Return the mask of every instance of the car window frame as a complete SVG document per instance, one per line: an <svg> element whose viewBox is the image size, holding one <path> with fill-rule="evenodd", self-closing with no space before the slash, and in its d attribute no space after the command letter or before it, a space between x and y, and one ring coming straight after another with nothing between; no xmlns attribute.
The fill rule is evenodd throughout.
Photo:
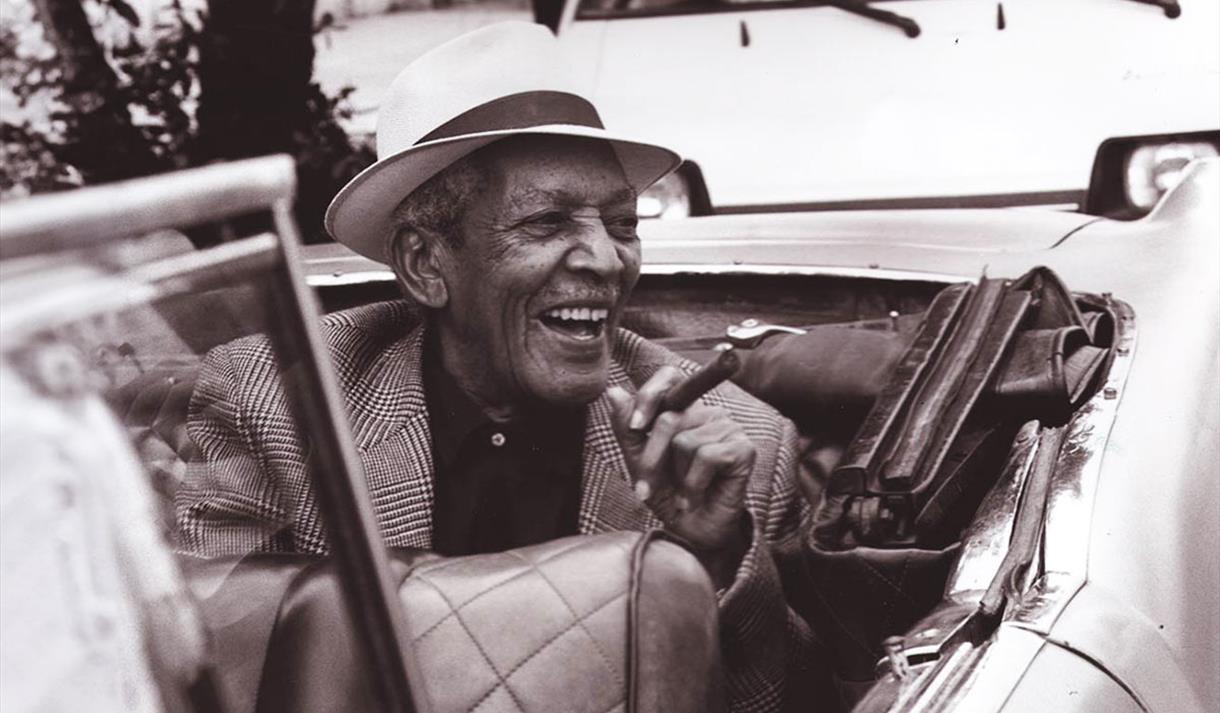
<svg viewBox="0 0 1220 713"><path fill-rule="evenodd" d="M269 230L203 249L153 260L114 275L102 270L84 271L85 278L63 287L73 290L74 299L45 299L47 291L21 296L5 306L6 318L0 328L6 352L39 332L107 311L151 303L161 299L231 285L262 272L276 319L267 324L267 333L280 365L291 412L311 444L309 472L325 522L348 613L370 666L369 674L383 711L427 711L427 701L416 698L408 681L419 680L395 584L347 417L338 381L333 373L320 329L318 303L305 279L300 254L301 239L291 211L297 185L293 160L283 155L247 160L6 202L0 238L4 263L33 266L33 271L74 261L89 267L89 255L110 245L159 231L262 216ZM114 290L117 278L131 289Z"/></svg>

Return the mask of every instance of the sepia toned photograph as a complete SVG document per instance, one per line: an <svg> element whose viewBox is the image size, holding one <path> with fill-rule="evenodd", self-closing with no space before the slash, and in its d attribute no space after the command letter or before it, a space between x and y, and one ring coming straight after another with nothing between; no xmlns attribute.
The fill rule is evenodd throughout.
<svg viewBox="0 0 1220 713"><path fill-rule="evenodd" d="M1220 710L1220 2L1192 0L0 0L0 713L1207 713Z"/></svg>

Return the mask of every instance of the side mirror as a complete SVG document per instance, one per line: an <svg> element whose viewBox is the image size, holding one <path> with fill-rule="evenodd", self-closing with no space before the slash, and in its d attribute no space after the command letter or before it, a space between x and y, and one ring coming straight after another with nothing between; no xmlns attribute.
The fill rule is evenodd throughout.
<svg viewBox="0 0 1220 713"><path fill-rule="evenodd" d="M535 22L543 25L547 27L555 34L557 34L564 7L564 0L531 0L531 6Z"/></svg>
<svg viewBox="0 0 1220 713"><path fill-rule="evenodd" d="M705 182L700 167L692 161L686 160L672 173L661 179L643 192L636 203L639 218L679 218L695 216L711 215L713 211Z"/></svg>
<svg viewBox="0 0 1220 713"><path fill-rule="evenodd" d="M1134 220L1147 215L1163 195L1179 181L1187 164L1193 159L1220 156L1220 130L1111 138L1102 143L1096 154L1084 208L1085 213L1123 220Z"/></svg>

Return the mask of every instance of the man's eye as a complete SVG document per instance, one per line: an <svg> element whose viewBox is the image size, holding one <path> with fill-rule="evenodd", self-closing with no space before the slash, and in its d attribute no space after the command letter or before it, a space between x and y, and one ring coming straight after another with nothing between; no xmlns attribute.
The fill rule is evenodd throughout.
<svg viewBox="0 0 1220 713"><path fill-rule="evenodd" d="M567 222L568 218L566 214L558 211L552 211L536 216L529 221L535 225L552 227L562 225Z"/></svg>
<svg viewBox="0 0 1220 713"><path fill-rule="evenodd" d="M609 230L621 235L634 235L636 229L639 221L635 215L629 215L616 218L607 219L606 224Z"/></svg>

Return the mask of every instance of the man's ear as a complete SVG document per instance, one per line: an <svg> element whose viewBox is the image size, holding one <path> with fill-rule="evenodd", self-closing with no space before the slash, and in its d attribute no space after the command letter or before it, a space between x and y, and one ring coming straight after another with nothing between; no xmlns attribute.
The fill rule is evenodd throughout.
<svg viewBox="0 0 1220 713"><path fill-rule="evenodd" d="M442 267L447 256L445 247L437 235L425 235L416 229L403 229L396 235L391 244L390 255L393 262L392 266L400 284L406 293L419 304L436 310L443 307L448 303L448 292Z"/></svg>

